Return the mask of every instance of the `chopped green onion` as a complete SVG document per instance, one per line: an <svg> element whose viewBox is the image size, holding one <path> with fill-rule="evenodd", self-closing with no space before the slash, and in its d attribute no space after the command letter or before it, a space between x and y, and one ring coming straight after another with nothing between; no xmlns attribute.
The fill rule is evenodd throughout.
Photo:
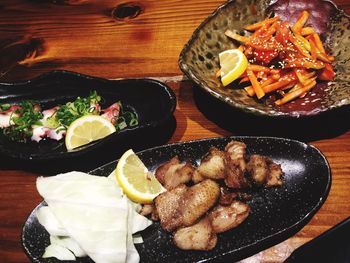
<svg viewBox="0 0 350 263"><path fill-rule="evenodd" d="M11 105L7 103L5 104L0 104L0 112L3 112L8 110L9 108L10 110Z"/></svg>

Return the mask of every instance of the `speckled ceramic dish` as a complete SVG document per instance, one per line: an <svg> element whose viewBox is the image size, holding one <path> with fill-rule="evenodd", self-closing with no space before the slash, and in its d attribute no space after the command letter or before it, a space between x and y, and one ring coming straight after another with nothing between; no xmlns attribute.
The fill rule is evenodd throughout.
<svg viewBox="0 0 350 263"><path fill-rule="evenodd" d="M256 153L269 156L276 162L282 165L285 174L283 187L251 190L252 198L249 202L252 211L246 221L236 228L219 235L216 247L211 251L204 252L194 251L184 251L177 248L172 244L171 236L162 230L157 222L142 232L144 243L136 245L141 257L141 262L232 262L252 255L284 240L298 231L307 223L326 200L331 184L331 177L328 164L321 152L314 147L298 141L278 138L264 137L228 137L202 140L163 146L142 151L137 154L151 171L163 162L176 155L182 160L189 160L194 163L198 162L212 145L222 149L231 139L243 141L247 144L248 154ZM23 245L28 256L35 262L59 262L53 259L45 260L40 258L49 242L48 234L35 218L35 209L29 217L24 226L22 236ZM104 176L109 175L115 168L117 162L115 161L94 170L89 173ZM87 258L78 260L80 262L88 262Z"/></svg>
<svg viewBox="0 0 350 263"><path fill-rule="evenodd" d="M331 1L321 0L232 0L220 7L199 26L181 52L179 60L179 65L182 71L194 82L213 96L234 107L250 113L267 116L298 117L311 116L340 107L350 105L350 17L336 7ZM307 10L311 13L307 24L312 25L320 35L327 48L335 58L334 66L336 73L334 81L326 83L320 83L305 97L279 107L273 105L266 99L259 101L246 95L245 91L232 86L228 88L222 87L220 80L214 76L219 68L218 54L224 50L237 48L237 44L223 34L227 29L241 31L242 26L260 21L270 14L277 14L284 20L295 22L302 10Z"/></svg>
<svg viewBox="0 0 350 263"><path fill-rule="evenodd" d="M164 84L158 81L149 79L136 79L110 80L88 76L77 73L65 71L55 71L43 75L37 78L21 83L0 83L0 103L8 103L13 104L25 100L34 100L39 102L44 110L74 100L79 96L84 97L88 96L90 91L94 90L105 99L103 105L110 105L118 101L122 101L125 109L135 111L139 119L139 123L136 127L127 128L119 132L114 133L100 140L72 151L68 152L65 146L64 140L57 141L48 139L40 141L39 143L33 142L22 143L10 141L5 136L0 136L0 154L23 161L31 160L36 161L40 160L42 161L60 159L70 159L74 157L83 156L92 152L96 157L99 151L103 151L103 147L112 144L118 145L118 141L122 140L124 142L133 141L137 135L145 134L146 130L156 129L160 126L172 116L176 105L176 97L172 90Z"/></svg>

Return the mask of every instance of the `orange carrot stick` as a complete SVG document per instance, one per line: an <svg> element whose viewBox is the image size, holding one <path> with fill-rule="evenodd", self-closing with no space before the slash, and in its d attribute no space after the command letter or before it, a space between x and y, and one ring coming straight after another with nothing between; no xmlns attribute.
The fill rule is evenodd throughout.
<svg viewBox="0 0 350 263"><path fill-rule="evenodd" d="M267 24L271 24L279 20L279 17L277 16L275 17L266 19L262 21L249 25L248 25L243 28L250 31L254 31L258 29Z"/></svg>
<svg viewBox="0 0 350 263"><path fill-rule="evenodd" d="M290 34L289 37L289 41L293 43L293 44L302 55L306 57L311 57L308 51L304 46L301 41L296 38L293 34Z"/></svg>
<svg viewBox="0 0 350 263"><path fill-rule="evenodd" d="M281 99L275 101L275 104L279 106L284 104L302 95L311 89L316 85L316 81L314 81L312 82L306 86L302 87L291 92L289 92Z"/></svg>
<svg viewBox="0 0 350 263"><path fill-rule="evenodd" d="M255 92L252 86L248 86L244 88L248 95L251 97L255 95Z"/></svg>
<svg viewBox="0 0 350 263"><path fill-rule="evenodd" d="M269 93L271 92L279 89L294 82L296 82L296 78L294 75L286 78L282 78L278 81L269 85L268 85L264 87L264 91L267 93Z"/></svg>
<svg viewBox="0 0 350 263"><path fill-rule="evenodd" d="M258 100L259 99L263 97L264 97L265 93L263 89L261 87L253 71L249 70L247 70L248 77L250 80L250 81L252 84L254 91L257 96Z"/></svg>
<svg viewBox="0 0 350 263"><path fill-rule="evenodd" d="M308 39L311 46L312 52L311 50L312 57L317 56L315 57L322 61L327 63L331 63L334 59L334 57L330 56L329 56L324 53L319 49L317 44L315 38L309 37Z"/></svg>
<svg viewBox="0 0 350 263"><path fill-rule="evenodd" d="M310 35L316 32L314 30L312 27L305 27L301 29L301 35L304 36Z"/></svg>
<svg viewBox="0 0 350 263"><path fill-rule="evenodd" d="M325 65L323 62L319 61L314 61L302 59L296 59L290 62L286 65L285 64L285 68L293 68L298 67L310 69L321 69L325 67Z"/></svg>
<svg viewBox="0 0 350 263"><path fill-rule="evenodd" d="M325 54L326 54L326 52L323 45L321 40L318 34L317 33L313 33L315 34L312 34L312 36L318 49L321 52Z"/></svg>
<svg viewBox="0 0 350 263"><path fill-rule="evenodd" d="M298 32L296 33L300 33L301 30L308 19L309 15L309 13L308 12L304 10L304 12L303 10L300 16L296 22L292 27L293 31Z"/></svg>
<svg viewBox="0 0 350 263"><path fill-rule="evenodd" d="M261 87L264 91L266 94L265 87L266 86L274 82L275 81L274 79L269 77L265 80L260 82L260 85ZM253 96L255 93L255 92L252 86L248 86L244 88L247 92L249 96Z"/></svg>
<svg viewBox="0 0 350 263"><path fill-rule="evenodd" d="M247 68L247 69L252 71L255 72L263 72L267 73L270 72L270 69L267 67L259 65L253 64L249 64Z"/></svg>
<svg viewBox="0 0 350 263"><path fill-rule="evenodd" d="M317 52L318 50L316 45L312 38L308 38L311 48L311 51L310 49L312 59L316 60L317 58Z"/></svg>

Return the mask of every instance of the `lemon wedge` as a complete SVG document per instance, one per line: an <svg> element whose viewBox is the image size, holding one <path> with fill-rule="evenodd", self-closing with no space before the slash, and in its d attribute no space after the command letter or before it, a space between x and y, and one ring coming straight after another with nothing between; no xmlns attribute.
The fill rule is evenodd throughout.
<svg viewBox="0 0 350 263"><path fill-rule="evenodd" d="M166 190L160 183L152 173L148 171L148 170L143 163L135 153L131 150L126 151L119 160L116 170L116 177L118 183L130 200L139 203L151 203L155 197Z"/></svg>
<svg viewBox="0 0 350 263"><path fill-rule="evenodd" d="M235 80L241 75L243 74L246 69L248 65L248 61L246 57L243 53L243 52L238 49L231 49L233 50L228 50L224 51L219 54L219 59L221 70L220 68L221 76L221 81L224 86L226 86Z"/></svg>
<svg viewBox="0 0 350 263"><path fill-rule="evenodd" d="M98 115L86 115L77 119L71 123L67 130L65 141L65 143L67 150L71 150L75 148L89 143L93 141L98 140L107 136L115 132L116 130L115 126L109 121L103 117Z"/></svg>

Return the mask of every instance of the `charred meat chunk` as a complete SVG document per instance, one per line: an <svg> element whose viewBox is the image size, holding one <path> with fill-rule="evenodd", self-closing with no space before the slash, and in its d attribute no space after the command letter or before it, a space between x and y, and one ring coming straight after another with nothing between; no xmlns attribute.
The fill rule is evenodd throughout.
<svg viewBox="0 0 350 263"><path fill-rule="evenodd" d="M195 172L195 174L192 180L196 183L206 178L216 180L225 178L225 152L221 151L214 147L211 147L208 153L203 157L199 166Z"/></svg>
<svg viewBox="0 0 350 263"><path fill-rule="evenodd" d="M278 186L282 185L282 180L283 172L280 165L274 163L272 159L268 157L255 154L250 156L250 159L247 165L247 171L249 172L254 183L260 186L265 184L267 187Z"/></svg>
<svg viewBox="0 0 350 263"><path fill-rule="evenodd" d="M188 226L193 224L199 220L204 214L216 204L220 195L220 189L218 184L212 180L207 179L189 188L184 195L184 199L182 209L183 225Z"/></svg>
<svg viewBox="0 0 350 263"><path fill-rule="evenodd" d="M281 165L274 163L272 159L271 158L267 158L267 161L269 169L269 173L266 185L267 187L280 186L283 184L282 178L283 174L284 174L282 170Z"/></svg>
<svg viewBox="0 0 350 263"><path fill-rule="evenodd" d="M155 201L155 205L160 222L163 229L169 232L174 230L182 225L182 214L181 210L183 197L184 193L187 191L188 187L182 184L171 190L163 193L156 197Z"/></svg>
<svg viewBox="0 0 350 263"><path fill-rule="evenodd" d="M210 220L206 217L197 223L191 226L178 229L174 235L174 244L181 249L186 250L209 250L213 249L216 245L217 241L217 235L213 232Z"/></svg>
<svg viewBox="0 0 350 263"><path fill-rule="evenodd" d="M240 201L235 200L228 206L217 205L209 214L209 218L214 232L217 233L221 233L238 226L240 224L248 217L250 211L250 207L246 204Z"/></svg>
<svg viewBox="0 0 350 263"><path fill-rule="evenodd" d="M167 190L170 190L176 187L181 184L187 183L187 182L191 181L195 168L188 162L186 162L180 163L180 162L177 156L176 156L167 162L158 167L158 168L155 173L155 175L158 180Z"/></svg>

